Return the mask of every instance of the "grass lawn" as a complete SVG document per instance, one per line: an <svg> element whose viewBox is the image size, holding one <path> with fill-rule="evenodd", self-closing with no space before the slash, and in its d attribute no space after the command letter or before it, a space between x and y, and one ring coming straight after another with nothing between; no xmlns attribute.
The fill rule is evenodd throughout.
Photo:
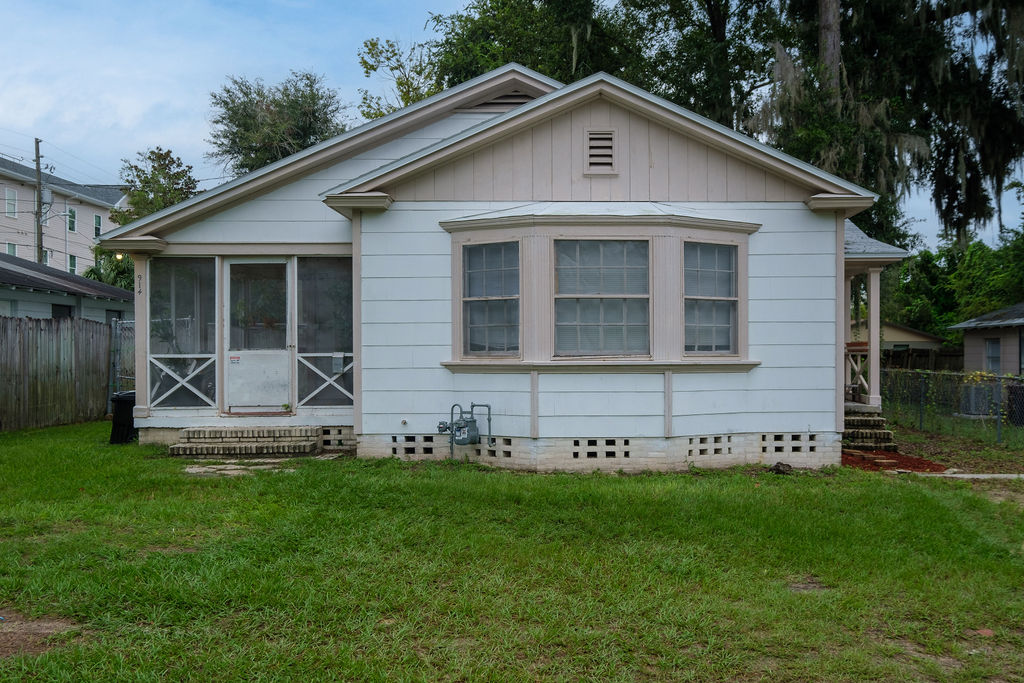
<svg viewBox="0 0 1024 683"><path fill-rule="evenodd" d="M918 430L912 427L893 425L893 429L900 453L920 457L967 472L982 473L1024 473L1024 446L1001 445L975 437L945 434Z"/></svg>
<svg viewBox="0 0 1024 683"><path fill-rule="evenodd" d="M0 612L74 622L46 652L0 658L0 679L87 680L460 679L742 680L983 679L1021 680L1024 664L1024 513L1016 501L996 502L961 483L842 470L781 476L755 469L644 476L523 475L465 465L346 460L295 462L295 472L263 472L244 478L201 478L183 474L185 462L162 457L160 448L106 445L109 424L101 423L0 435Z"/></svg>

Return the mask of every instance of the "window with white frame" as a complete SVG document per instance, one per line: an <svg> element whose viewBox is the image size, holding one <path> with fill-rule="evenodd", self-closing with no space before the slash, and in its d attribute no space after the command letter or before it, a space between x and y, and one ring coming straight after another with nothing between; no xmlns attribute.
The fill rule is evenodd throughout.
<svg viewBox="0 0 1024 683"><path fill-rule="evenodd" d="M515 355L519 353L519 295L520 291L519 270L519 243L515 241L497 243L466 245L462 250L463 264L462 330L463 342L463 352L469 355Z"/></svg>
<svg viewBox="0 0 1024 683"><path fill-rule="evenodd" d="M999 373L1001 368L1001 346L999 338L990 338L985 340L985 371L995 373Z"/></svg>
<svg viewBox="0 0 1024 683"><path fill-rule="evenodd" d="M9 218L17 218L17 190L14 188L5 188L5 215Z"/></svg>
<svg viewBox="0 0 1024 683"><path fill-rule="evenodd" d="M684 246L684 336L686 353L732 353L736 350L738 298L737 293L737 247L732 245L686 242Z"/></svg>
<svg viewBox="0 0 1024 683"><path fill-rule="evenodd" d="M70 232L76 232L77 226L77 210L74 208L67 208L67 230Z"/></svg>
<svg viewBox="0 0 1024 683"><path fill-rule="evenodd" d="M49 265L50 259L50 250L43 249L43 259L42 264L45 265Z"/></svg>
<svg viewBox="0 0 1024 683"><path fill-rule="evenodd" d="M94 237L100 237L101 233L102 225L102 219L100 214L94 214Z"/></svg>
<svg viewBox="0 0 1024 683"><path fill-rule="evenodd" d="M555 271L554 304L555 355L562 356L602 355L633 355L650 354L649 315L649 244L645 240L555 240Z"/></svg>
<svg viewBox="0 0 1024 683"><path fill-rule="evenodd" d="M6 246L6 253L11 256L17 256L17 244L8 242Z"/></svg>
<svg viewBox="0 0 1024 683"><path fill-rule="evenodd" d="M68 255L68 272L72 274L76 274L77 270L77 257L74 255Z"/></svg>

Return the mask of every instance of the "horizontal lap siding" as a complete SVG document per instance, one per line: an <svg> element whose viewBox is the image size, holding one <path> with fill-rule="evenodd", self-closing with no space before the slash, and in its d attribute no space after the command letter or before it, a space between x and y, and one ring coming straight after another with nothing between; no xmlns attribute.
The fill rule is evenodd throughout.
<svg viewBox="0 0 1024 683"><path fill-rule="evenodd" d="M703 213L764 224L750 239L749 290L749 356L761 364L747 373L675 373L672 378L673 434L831 431L834 425L835 325L834 223L795 204L709 202L694 208ZM396 202L387 213L365 216L363 230L363 412L365 433L430 433L452 403L489 402L494 408L496 434L528 436L530 408L529 374L453 374L440 365L450 358L451 313L450 236L437 226L441 220L508 208L508 202L432 203ZM542 374L538 378L538 426L541 437L585 438L659 436L664 432L664 376L659 373L616 373Z"/></svg>
<svg viewBox="0 0 1024 683"><path fill-rule="evenodd" d="M453 374L440 365L451 358L451 237L439 228L438 221L492 208L487 204L456 210L450 205L433 205L436 211L397 202L387 213L365 216L361 240L363 285L362 296L362 388L363 433L371 434L415 434L434 433L438 420L447 419L452 403L459 403L468 410L471 402L492 404L494 433L504 435L528 435L530 416L530 374Z"/></svg>

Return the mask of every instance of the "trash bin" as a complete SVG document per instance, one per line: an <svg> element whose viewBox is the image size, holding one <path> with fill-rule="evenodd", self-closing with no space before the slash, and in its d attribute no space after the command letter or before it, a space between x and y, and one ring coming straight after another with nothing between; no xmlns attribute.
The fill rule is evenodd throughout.
<svg viewBox="0 0 1024 683"><path fill-rule="evenodd" d="M1012 384L1007 387L1007 417L1009 424L1020 427L1024 425L1024 384Z"/></svg>
<svg viewBox="0 0 1024 683"><path fill-rule="evenodd" d="M129 443L137 438L137 431L134 425L133 411L135 404L135 391L114 392L111 400L112 406L112 425L109 443L115 444Z"/></svg>

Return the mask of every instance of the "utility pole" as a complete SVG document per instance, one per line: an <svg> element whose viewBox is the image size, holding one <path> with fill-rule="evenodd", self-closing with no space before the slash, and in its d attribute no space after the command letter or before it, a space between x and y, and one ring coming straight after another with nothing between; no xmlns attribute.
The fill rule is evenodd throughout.
<svg viewBox="0 0 1024 683"><path fill-rule="evenodd" d="M36 262L42 265L44 261L43 232L43 194L40 147L41 140L35 137L35 160L36 182L36 202L35 221L36 243Z"/></svg>

